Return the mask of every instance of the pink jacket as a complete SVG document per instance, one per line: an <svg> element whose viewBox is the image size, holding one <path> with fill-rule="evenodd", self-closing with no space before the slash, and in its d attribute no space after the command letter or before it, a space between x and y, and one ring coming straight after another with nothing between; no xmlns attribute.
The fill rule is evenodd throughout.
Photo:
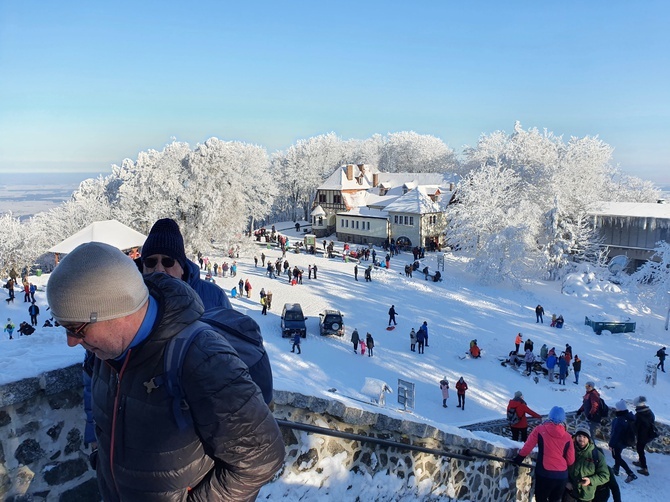
<svg viewBox="0 0 670 502"><path fill-rule="evenodd" d="M567 468L575 462L575 455L574 444L571 436L562 424L558 424L548 421L535 428L531 433L519 453L520 456L526 457L537 444L538 450L536 469L536 474L545 478L562 479L567 478Z"/></svg>

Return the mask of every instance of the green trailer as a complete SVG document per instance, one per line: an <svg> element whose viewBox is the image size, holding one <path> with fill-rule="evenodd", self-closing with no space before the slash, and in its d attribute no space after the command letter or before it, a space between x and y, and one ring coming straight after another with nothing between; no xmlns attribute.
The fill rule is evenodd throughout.
<svg viewBox="0 0 670 502"><path fill-rule="evenodd" d="M617 319L613 317L603 316L595 316L590 319L587 315L585 318L585 325L590 326L597 335L601 335L604 330L609 331L612 333L620 333L635 332L636 326L636 322L630 320L630 318L624 319Z"/></svg>

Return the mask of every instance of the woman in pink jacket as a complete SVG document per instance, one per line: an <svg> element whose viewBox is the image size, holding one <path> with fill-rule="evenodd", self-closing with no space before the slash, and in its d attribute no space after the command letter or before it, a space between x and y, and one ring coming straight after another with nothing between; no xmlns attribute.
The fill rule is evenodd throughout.
<svg viewBox="0 0 670 502"><path fill-rule="evenodd" d="M568 467L574 463L575 459L574 443L571 436L566 430L566 416L563 408L555 406L551 409L547 420L533 430L514 461L519 466L536 445L538 450L535 470L535 501L540 502L561 502L568 478Z"/></svg>

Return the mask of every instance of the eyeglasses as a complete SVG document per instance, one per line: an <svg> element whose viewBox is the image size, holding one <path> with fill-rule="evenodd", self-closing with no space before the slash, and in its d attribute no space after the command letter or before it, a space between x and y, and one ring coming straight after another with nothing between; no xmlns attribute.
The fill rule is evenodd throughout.
<svg viewBox="0 0 670 502"><path fill-rule="evenodd" d="M174 258L168 257L161 257L160 262L165 269L170 268L174 266L176 261ZM148 268L152 269L156 267L160 259L153 257L149 257L144 260L144 265Z"/></svg>
<svg viewBox="0 0 670 502"><path fill-rule="evenodd" d="M78 339L85 339L85 335L83 331L91 322L86 322L73 329L74 328L63 326L65 328L67 336Z"/></svg>

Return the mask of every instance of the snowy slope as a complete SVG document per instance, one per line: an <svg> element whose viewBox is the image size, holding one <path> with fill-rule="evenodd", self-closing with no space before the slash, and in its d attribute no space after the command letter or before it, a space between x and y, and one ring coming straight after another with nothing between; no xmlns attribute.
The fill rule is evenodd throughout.
<svg viewBox="0 0 670 502"><path fill-rule="evenodd" d="M286 278L268 279L262 267L255 268L252 257L239 258L237 278L217 278L217 283L228 291L241 279L251 279L253 297L232 299L233 307L245 311L260 323L275 372L275 388L331 398L339 394L359 396L366 376L385 380L395 391L387 399L387 412L401 417L396 400L398 377L416 383L416 419L453 432L454 427L503 417L508 401L516 390L521 390L530 407L545 415L554 404L573 411L580 407L584 381L593 380L611 407L620 397L629 400L644 393L658 420L670 421L670 402L660 397L668 394L668 375L661 373L655 389L644 383L645 365L666 342L668 333L663 329L664 311L652 312L639 305L635 298L593 282L573 284L574 295L561 294L561 283L536 282L520 289L483 287L462 271L464 265L457 255L446 255L443 283L426 282L420 273L406 279L403 267L413 259L406 253L392 259L390 270L374 270L372 283L364 283L363 270L368 263L359 264L359 282L354 281L352 263L310 255L287 253L287 260L305 270L303 285L291 286ZM62 329L40 328L32 337L8 341L6 335L0 340L1 383L34 375L39 371L81 361L82 350L67 347ZM518 331L534 340L536 354L544 343L560 352L568 342L584 362L579 385L574 385L571 374L565 387L542 379L537 383L502 365L498 360L514 348L514 337ZM349 474L333 462L321 476L333 476L319 492L320 480L299 478L284 479L263 489L263 494L279 500L314 500L321 497L351 500L352 494L367 494L380 500L393 500L396 480L365 480ZM302 345L302 355L291 354L289 340L281 338L279 316L284 302L300 302L308 318L308 336ZM661 500L662 482L670 468L665 456L649 455L651 476L622 487L625 500ZM637 322L637 333L596 335L584 322L584 316L602 314L630 317ZM345 314L346 334L343 339L318 336L318 314L325 308L337 308ZM465 411L456 408L453 394L446 409L442 408L438 381L446 375L452 386L462 374L470 386ZM373 334L376 344L373 358L353 353L349 337L353 328ZM409 351L409 330L417 327L425 320L429 324L429 345L423 356ZM15 324L29 319L23 297L18 291L14 305L0 305L0 320L12 316ZM273 306L268 316L260 316L259 289L273 291ZM471 339L476 337L483 352L482 359L462 359ZM547 320L553 312L562 314L567 322L562 330L550 328ZM394 331L386 331L390 304L396 306L398 325ZM534 307L541 303L546 310L545 324L535 324ZM259 263L261 250L274 262L281 251L258 247ZM318 280L307 278L308 264L318 264ZM435 270L435 254L425 259L430 269ZM46 309L44 293L37 293L42 312ZM629 461L637 458L631 449L624 454ZM368 406L354 400L346 400L350 406ZM45 284L46 277L32 278L39 284ZM501 445L512 442L500 437ZM213 261L222 262L221 257L210 257ZM336 394L327 391L334 386ZM285 231L292 238L296 233Z"/></svg>

